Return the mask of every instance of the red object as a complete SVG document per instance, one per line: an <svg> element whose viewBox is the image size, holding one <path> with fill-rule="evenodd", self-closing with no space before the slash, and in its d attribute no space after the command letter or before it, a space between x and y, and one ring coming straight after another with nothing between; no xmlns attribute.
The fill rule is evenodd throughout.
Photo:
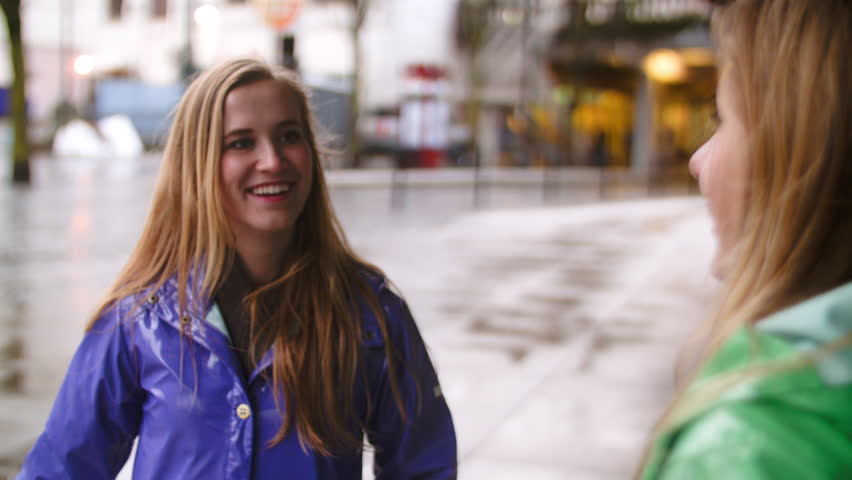
<svg viewBox="0 0 852 480"><path fill-rule="evenodd" d="M274 29L278 32L283 33L292 23L295 20L303 5L303 0L253 0L254 5L262 17L266 24Z"/></svg>
<svg viewBox="0 0 852 480"><path fill-rule="evenodd" d="M440 150L430 149L422 149L418 151L418 156L417 161L418 167L425 168L434 168L439 167L442 165L444 158L444 152Z"/></svg>
<svg viewBox="0 0 852 480"><path fill-rule="evenodd" d="M411 153L410 159L411 165L421 168L434 168L442 165L446 156L445 152L448 146L449 106L446 94L447 72L439 66L419 63L406 66L405 73L404 96L400 106L399 137L401 147Z"/></svg>

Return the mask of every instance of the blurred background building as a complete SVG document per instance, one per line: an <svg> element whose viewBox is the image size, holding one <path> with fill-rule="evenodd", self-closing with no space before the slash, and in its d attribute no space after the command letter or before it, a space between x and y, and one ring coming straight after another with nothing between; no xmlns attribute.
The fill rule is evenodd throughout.
<svg viewBox="0 0 852 480"><path fill-rule="evenodd" d="M348 154L332 160L331 167L544 166L594 165L651 175L683 171L688 155L705 138L712 111L716 69L708 47L707 2L700 0L28 0L22 2L32 135L37 144L49 145L56 128L77 115L92 120L114 114L128 115L149 149L161 145L171 110L193 72L237 55L256 57L297 69L313 91L319 116ZM0 50L0 88L12 83L6 49Z"/></svg>

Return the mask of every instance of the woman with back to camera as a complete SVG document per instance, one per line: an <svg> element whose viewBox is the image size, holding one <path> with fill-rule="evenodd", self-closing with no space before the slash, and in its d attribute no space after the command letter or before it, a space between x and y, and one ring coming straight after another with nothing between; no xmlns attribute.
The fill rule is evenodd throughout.
<svg viewBox="0 0 852 480"><path fill-rule="evenodd" d="M448 479L456 476L456 445L452 420L421 337L404 301L391 291L381 271L358 258L349 247L332 211L306 94L293 74L252 60L236 60L207 71L191 84L176 110L147 222L138 244L93 319L73 359L44 431L27 457L19 479L113 479L126 460L138 435L133 479L361 479L363 435L375 446L376 478Z"/></svg>
<svg viewBox="0 0 852 480"><path fill-rule="evenodd" d="M709 327L711 339L702 354L705 361L693 383L678 395L660 424L639 478L644 480L761 479L852 479L852 91L852 61L852 2L845 0L735 0L717 3L711 23L720 53L721 72L717 95L720 123L714 136L691 158L690 167L707 199L718 242L713 270L724 283L722 302Z"/></svg>

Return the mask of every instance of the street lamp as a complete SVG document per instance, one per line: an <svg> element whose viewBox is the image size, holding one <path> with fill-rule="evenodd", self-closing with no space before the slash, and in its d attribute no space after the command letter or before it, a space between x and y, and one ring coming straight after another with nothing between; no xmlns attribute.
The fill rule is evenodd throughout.
<svg viewBox="0 0 852 480"><path fill-rule="evenodd" d="M95 64L94 59L91 55L85 54L81 54L74 59L73 66L74 70L78 75L83 76L87 76L93 72Z"/></svg>
<svg viewBox="0 0 852 480"><path fill-rule="evenodd" d="M193 42L192 51L193 55L192 60L203 69L215 62L219 51L219 44L222 31L221 26L222 16L218 7L205 1L206 2L197 2L192 13L191 23L193 28L192 38Z"/></svg>
<svg viewBox="0 0 852 480"><path fill-rule="evenodd" d="M297 17L303 5L303 0L254 0L253 4L267 24L279 33L283 33Z"/></svg>
<svg viewBox="0 0 852 480"><path fill-rule="evenodd" d="M657 49L649 54L643 62L643 69L650 78L661 83L678 83L684 81L687 76L687 66L682 56L673 50L665 49Z"/></svg>
<svg viewBox="0 0 852 480"><path fill-rule="evenodd" d="M195 9L193 16L195 23L199 24L199 26L208 27L217 24L220 18L220 14L219 10L215 5L206 4Z"/></svg>
<svg viewBox="0 0 852 480"><path fill-rule="evenodd" d="M280 63L284 66L293 70L298 70L298 64L295 55L295 39L293 35L287 33L288 29L296 19L303 6L304 0L253 0L254 5L266 24L272 28L279 36L279 45Z"/></svg>

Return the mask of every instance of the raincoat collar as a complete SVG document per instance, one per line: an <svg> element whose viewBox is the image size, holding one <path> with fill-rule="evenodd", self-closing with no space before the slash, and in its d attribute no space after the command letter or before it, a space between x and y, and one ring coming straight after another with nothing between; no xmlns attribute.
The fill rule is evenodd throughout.
<svg viewBox="0 0 852 480"><path fill-rule="evenodd" d="M236 357L230 349L231 339L228 329L221 312L217 305L213 303L205 318L205 322L207 326L215 328L224 338L227 343L222 349L229 349L229 360L232 355L236 360ZM249 378L249 384L263 371L271 366L274 354L271 347L269 348L255 367Z"/></svg>
<svg viewBox="0 0 852 480"><path fill-rule="evenodd" d="M222 359L234 376L244 381L245 376L239 366L239 360L231 348L231 341L223 322L221 315L211 298L203 297L197 297L197 293L200 289L200 276L190 274L186 290L188 311L183 313L179 311L178 300L179 287L176 275L171 277L158 289L154 292L149 294L147 301L152 312L158 319L170 325L180 332L187 332L191 334L192 341ZM217 316L222 322L218 323Z"/></svg>
<svg viewBox="0 0 852 480"><path fill-rule="evenodd" d="M817 350L852 333L852 282L850 282L777 313L759 322L755 327L758 332L773 335L789 342L802 352L808 352ZM830 384L841 384L852 383L852 349L845 349L827 356L817 361L817 369L825 381Z"/></svg>
<svg viewBox="0 0 852 480"><path fill-rule="evenodd" d="M200 291L202 272L190 272L186 294L188 314L182 316L178 310L178 291L179 287L176 274L171 277L155 292L148 294L148 302L159 318L180 331L188 327L194 341L226 361L230 368L236 376L245 380L242 369L236 367L239 361L231 348L231 340L221 313L212 298L197 297L196 293ZM365 267L361 271L371 288L377 292L391 288L386 277ZM249 384L255 380L260 373L271 367L274 355L272 346L264 354L247 380Z"/></svg>
<svg viewBox="0 0 852 480"><path fill-rule="evenodd" d="M171 276L155 291L148 294L147 301L154 313L158 314L159 318L180 331L189 330L195 340L205 346L212 331L220 331L202 320L206 318L213 305L212 299L196 295L200 290L200 280L197 275L190 274L186 290L187 312L181 312L178 305L179 287L176 275Z"/></svg>

